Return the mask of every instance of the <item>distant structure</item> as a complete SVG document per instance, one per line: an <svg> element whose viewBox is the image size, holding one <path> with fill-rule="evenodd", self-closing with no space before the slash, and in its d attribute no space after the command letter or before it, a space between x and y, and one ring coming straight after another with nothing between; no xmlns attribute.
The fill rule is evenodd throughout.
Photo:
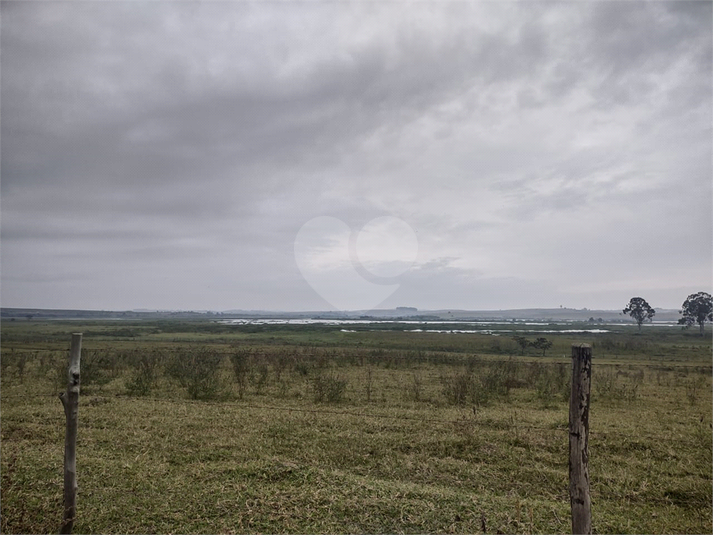
<svg viewBox="0 0 713 535"><path fill-rule="evenodd" d="M415 307L410 307L400 306L395 308L397 309L395 310L402 312L416 312L419 310Z"/></svg>

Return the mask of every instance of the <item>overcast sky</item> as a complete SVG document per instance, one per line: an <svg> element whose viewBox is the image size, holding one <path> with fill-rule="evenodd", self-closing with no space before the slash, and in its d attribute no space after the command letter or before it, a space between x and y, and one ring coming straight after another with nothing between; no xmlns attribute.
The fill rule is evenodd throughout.
<svg viewBox="0 0 713 535"><path fill-rule="evenodd" d="M678 308L689 293L712 290L712 2L483 2L72 2L2 2L2 63L2 307L109 309L247 309L302 310L410 306L426 309L498 309L528 307L623 308L632 296L643 296L653 307Z"/></svg>

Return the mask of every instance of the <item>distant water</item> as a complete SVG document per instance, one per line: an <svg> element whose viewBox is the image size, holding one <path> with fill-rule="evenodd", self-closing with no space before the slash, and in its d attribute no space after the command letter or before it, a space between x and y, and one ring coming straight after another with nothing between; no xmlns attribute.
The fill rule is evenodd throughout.
<svg viewBox="0 0 713 535"><path fill-rule="evenodd" d="M386 320L364 319L323 319L319 318L291 319L270 318L268 319L241 319L219 320L218 323L233 325L322 325L343 326L366 325L396 325L451 325L456 324L466 326L478 326L501 325L511 323L518 325L531 326L571 325L571 323L534 322L517 320L513 321L488 321L424 320ZM405 332L417 332L459 334L485 334L496 335L500 333L513 333L604 333L611 332L607 329L596 328L590 329L494 329L490 328L472 329L430 329L415 328L411 329L404 329ZM343 328L341 332L356 332L355 330Z"/></svg>

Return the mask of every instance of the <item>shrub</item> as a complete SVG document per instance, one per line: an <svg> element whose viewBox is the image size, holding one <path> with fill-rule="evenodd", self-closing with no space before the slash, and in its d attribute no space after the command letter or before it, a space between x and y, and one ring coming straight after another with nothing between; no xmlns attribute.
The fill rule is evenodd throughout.
<svg viewBox="0 0 713 535"><path fill-rule="evenodd" d="M2 377L7 377L8 369L13 366L17 369L17 376L22 384L24 381L24 374L26 365L28 361L28 353L25 351L20 351L16 352L13 350L10 352L5 352L0 360L2 364Z"/></svg>
<svg viewBox="0 0 713 535"><path fill-rule="evenodd" d="M467 367L458 372L451 375L441 377L442 390L447 403L454 405L463 405L467 403L472 403L477 406L486 405L495 397L508 398L510 388L525 386L525 382L517 378L518 366L517 362L512 359L500 361L496 361L486 365L476 359L472 359L467 363Z"/></svg>
<svg viewBox="0 0 713 535"><path fill-rule="evenodd" d="M487 369L487 374L482 378L481 383L483 387L488 391L490 395L507 397L511 388L517 386L522 386L517 378L517 371L518 369L516 361L512 359L493 362Z"/></svg>
<svg viewBox="0 0 713 535"><path fill-rule="evenodd" d="M250 370L251 351L248 349L237 349L230 354L230 357L236 382L238 386L238 395L241 400L243 398L247 380Z"/></svg>
<svg viewBox="0 0 713 535"><path fill-rule="evenodd" d="M156 351L139 354L135 360L132 376L126 385L127 390L130 395L141 396L145 396L149 394L156 385L157 377L157 371L160 358L158 353Z"/></svg>
<svg viewBox="0 0 713 535"><path fill-rule="evenodd" d="M108 383L118 375L117 362L117 354L105 350L82 350L80 365L80 382L82 388L93 386L102 386ZM64 364L65 370L65 386L66 384L66 374L68 362Z"/></svg>
<svg viewBox="0 0 713 535"><path fill-rule="evenodd" d="M275 381L279 383L281 382L282 374L288 367L288 364L290 364L291 359L287 352L281 351L272 355L272 365Z"/></svg>
<svg viewBox="0 0 713 535"><path fill-rule="evenodd" d="M369 403L371 400L373 385L373 377L372 368L370 364L366 370L365 385L366 399Z"/></svg>
<svg viewBox="0 0 713 535"><path fill-rule="evenodd" d="M28 356L27 352L19 351L17 355L15 363L18 371L18 375L21 383L25 382L24 381L24 374L26 365L28 360Z"/></svg>
<svg viewBox="0 0 713 535"><path fill-rule="evenodd" d="M216 397L220 391L219 369L222 358L221 354L213 350L201 348L194 348L175 353L171 359L167 370L168 374L179 382L181 386L187 389L189 396L193 399L211 399Z"/></svg>
<svg viewBox="0 0 713 535"><path fill-rule="evenodd" d="M571 392L571 379L568 373L568 366L563 363L556 363L551 365L542 365L538 366L539 372L534 382L537 397L548 405L551 401L555 400L568 401Z"/></svg>
<svg viewBox="0 0 713 535"><path fill-rule="evenodd" d="M312 366L307 362L303 360L295 362L293 367L295 372L303 376L307 376L309 373Z"/></svg>
<svg viewBox="0 0 713 535"><path fill-rule="evenodd" d="M610 367L601 371L597 370L597 374L592 373L592 386L596 395L601 398L616 401L621 401L634 402L638 397L638 387L643 379L643 375L636 374L633 381L619 382L619 376L629 377L630 373L620 371L615 373Z"/></svg>
<svg viewBox="0 0 713 535"><path fill-rule="evenodd" d="M342 400L347 387L348 381L335 374L331 373L322 373L314 377L312 382L315 402L337 403Z"/></svg>
<svg viewBox="0 0 713 535"><path fill-rule="evenodd" d="M443 393L448 403L454 405L465 405L475 390L474 377L473 372L468 370L463 371L447 376L442 376L441 381L443 389Z"/></svg>
<svg viewBox="0 0 713 535"><path fill-rule="evenodd" d="M251 370L247 378L254 388L256 394L260 395L267 384L269 373L269 368L266 362L265 362L260 359L255 365Z"/></svg>
<svg viewBox="0 0 713 535"><path fill-rule="evenodd" d="M699 377L687 380L685 384L686 390L686 396L691 406L695 405L701 392L706 390L706 385L707 381L705 377L699 375Z"/></svg>
<svg viewBox="0 0 713 535"><path fill-rule="evenodd" d="M423 390L422 379L420 375L416 371L410 375L412 375L412 380L406 384L405 389L405 399L411 401L422 401L423 397Z"/></svg>

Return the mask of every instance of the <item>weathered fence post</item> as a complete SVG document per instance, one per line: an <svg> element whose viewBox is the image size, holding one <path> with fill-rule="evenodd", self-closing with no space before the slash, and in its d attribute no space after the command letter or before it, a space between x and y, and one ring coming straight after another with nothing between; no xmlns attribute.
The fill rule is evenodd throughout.
<svg viewBox="0 0 713 535"><path fill-rule="evenodd" d="M68 377L67 390L60 394L66 417L65 455L64 456L64 513L63 522L60 530L60 534L71 534L76 515L76 497L77 489L76 466L76 444L78 421L78 409L80 385L80 365L82 333L72 333L70 357L68 371Z"/></svg>
<svg viewBox="0 0 713 535"><path fill-rule="evenodd" d="M591 500L589 486L588 453L589 413L592 351L590 346L586 344L572 345L572 378L569 419L569 438L570 454L569 458L570 496L573 534L591 534Z"/></svg>

